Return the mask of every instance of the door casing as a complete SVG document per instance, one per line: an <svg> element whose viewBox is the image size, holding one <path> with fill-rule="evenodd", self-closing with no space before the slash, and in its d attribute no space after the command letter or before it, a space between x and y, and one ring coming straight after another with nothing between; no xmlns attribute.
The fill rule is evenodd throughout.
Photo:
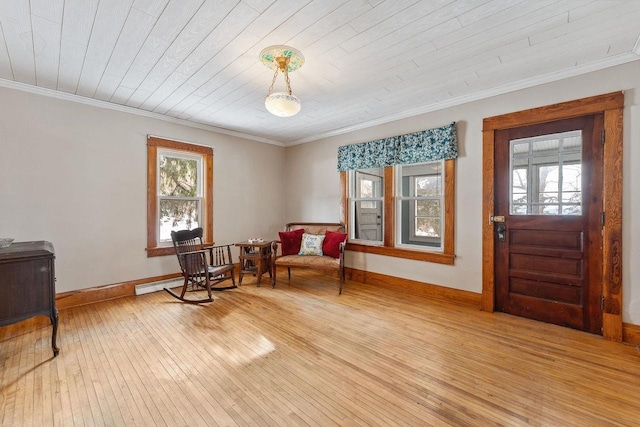
<svg viewBox="0 0 640 427"><path fill-rule="evenodd" d="M482 227L483 255L482 302L483 310L493 312L495 307L494 249L495 251L494 227L490 220L494 212L495 200L495 166L494 162L495 134L497 130L513 128L588 115L603 113L605 138L603 171L604 177L603 193L604 217L602 253L601 257L603 277L603 335L605 339L618 342L622 342L622 151L622 140L624 92L616 92L487 118L483 119L483 210Z"/></svg>

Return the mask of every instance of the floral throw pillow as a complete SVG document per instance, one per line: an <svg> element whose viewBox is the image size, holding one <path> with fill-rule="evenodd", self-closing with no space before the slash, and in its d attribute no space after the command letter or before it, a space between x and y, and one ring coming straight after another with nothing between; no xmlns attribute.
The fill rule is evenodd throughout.
<svg viewBox="0 0 640 427"><path fill-rule="evenodd" d="M300 249L297 255L315 255L322 256L323 254L322 248L325 235L316 235L304 233L302 236L302 239Z"/></svg>

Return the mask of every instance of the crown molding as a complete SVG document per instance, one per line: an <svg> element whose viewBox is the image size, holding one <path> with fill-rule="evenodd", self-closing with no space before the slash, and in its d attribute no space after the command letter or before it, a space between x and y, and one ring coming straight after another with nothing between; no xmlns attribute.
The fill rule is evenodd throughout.
<svg viewBox="0 0 640 427"><path fill-rule="evenodd" d="M640 60L640 36L633 51L585 64L536 77L507 84L502 86L436 103L431 104L334 130L309 136L301 139L285 143L245 133L197 122L177 118L157 113L63 92L4 79L0 79L0 86L21 91L102 108L123 112L160 120L185 126L283 147L289 147L319 140L389 123L400 120L504 94L576 76L631 62Z"/></svg>
<svg viewBox="0 0 640 427"><path fill-rule="evenodd" d="M572 77L639 60L640 37L634 49L637 55L630 52L570 68L524 80L511 83L498 87L467 95L409 110L377 119L319 134L314 135L291 142L285 143L285 147L293 146L372 127L452 107L497 96L516 91Z"/></svg>
<svg viewBox="0 0 640 427"><path fill-rule="evenodd" d="M0 87L2 87L58 99L82 104L136 115L160 120L176 124L241 138L283 147L285 144L281 142L253 135L218 127L194 121L190 121L173 117L136 108L85 97L73 94L4 79L0 78Z"/></svg>

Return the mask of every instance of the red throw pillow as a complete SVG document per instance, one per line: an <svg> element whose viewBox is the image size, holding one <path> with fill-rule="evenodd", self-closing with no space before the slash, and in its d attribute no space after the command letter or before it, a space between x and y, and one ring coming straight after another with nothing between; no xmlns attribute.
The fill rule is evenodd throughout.
<svg viewBox="0 0 640 427"><path fill-rule="evenodd" d="M304 233L304 229L298 229L293 231L285 232L279 232L280 240L282 244L282 255L294 255L298 254L301 245L302 237Z"/></svg>
<svg viewBox="0 0 640 427"><path fill-rule="evenodd" d="M334 232L327 230L325 234L325 238L323 244L323 255L330 256L336 259L340 257L339 245L347 239L347 233Z"/></svg>

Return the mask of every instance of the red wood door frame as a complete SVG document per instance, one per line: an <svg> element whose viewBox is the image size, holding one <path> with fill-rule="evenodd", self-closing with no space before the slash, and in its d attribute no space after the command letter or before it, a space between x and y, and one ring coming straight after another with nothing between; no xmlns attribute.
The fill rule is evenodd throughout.
<svg viewBox="0 0 640 427"><path fill-rule="evenodd" d="M497 130L512 128L588 115L604 113L605 140L603 173L604 177L604 197L605 225L603 229L603 241L601 257L603 277L602 286L604 299L603 322L603 335L606 339L618 342L622 341L622 148L622 117L624 102L624 92L617 92L488 118L483 121L483 268L483 311L495 311L495 292L494 227L490 220L495 208L495 160L494 156L495 142L495 134Z"/></svg>

